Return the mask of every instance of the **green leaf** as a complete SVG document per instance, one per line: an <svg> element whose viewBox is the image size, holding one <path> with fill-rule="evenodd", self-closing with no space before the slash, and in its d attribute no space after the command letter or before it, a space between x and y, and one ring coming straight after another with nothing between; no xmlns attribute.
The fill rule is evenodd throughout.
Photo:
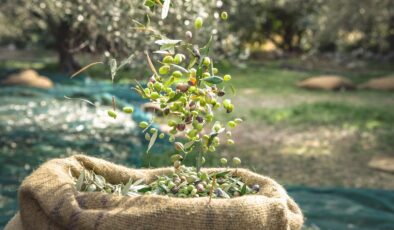
<svg viewBox="0 0 394 230"><path fill-rule="evenodd" d="M216 175L217 178L224 177L231 172L229 171L226 171L218 173Z"/></svg>
<svg viewBox="0 0 394 230"><path fill-rule="evenodd" d="M123 60L119 66L117 67L116 71L120 70L122 68L126 65L132 64L131 63L131 62L134 56L134 54L131 54L128 58Z"/></svg>
<svg viewBox="0 0 394 230"><path fill-rule="evenodd" d="M166 44L161 46L160 45L160 50L163 51L170 51L171 52L174 48L175 45L171 44Z"/></svg>
<svg viewBox="0 0 394 230"><path fill-rule="evenodd" d="M131 186L133 184L131 179L129 179L128 183L122 188L121 193L123 195L127 195L127 193L128 193Z"/></svg>
<svg viewBox="0 0 394 230"><path fill-rule="evenodd" d="M223 82L223 78L216 76L210 76L212 77L203 78L202 80L209 83L214 84L219 84Z"/></svg>
<svg viewBox="0 0 394 230"><path fill-rule="evenodd" d="M234 96L235 94L236 96L236 90L234 86L232 85L230 85L230 88Z"/></svg>
<svg viewBox="0 0 394 230"><path fill-rule="evenodd" d="M203 149L201 141L195 143L196 147L195 150L197 153L198 154L197 157L196 162L197 160L197 165L196 169L199 173L202 166Z"/></svg>
<svg viewBox="0 0 394 230"><path fill-rule="evenodd" d="M148 14L147 13L144 17L145 26L148 27L150 26L150 18Z"/></svg>
<svg viewBox="0 0 394 230"><path fill-rule="evenodd" d="M96 175L95 173L94 179L94 183L100 188L101 188L101 189L105 187L106 183L106 181L104 177L100 175Z"/></svg>
<svg viewBox="0 0 394 230"><path fill-rule="evenodd" d="M167 193L171 192L170 191L166 185L159 184L159 187Z"/></svg>
<svg viewBox="0 0 394 230"><path fill-rule="evenodd" d="M203 58L209 54L212 43L213 38L211 35L206 45L202 48L201 48L200 52L202 56L201 60L203 60Z"/></svg>
<svg viewBox="0 0 394 230"><path fill-rule="evenodd" d="M247 187L246 189L246 185L245 183L242 187L241 192L240 190L240 194L241 196L245 194L247 190L246 191Z"/></svg>
<svg viewBox="0 0 394 230"><path fill-rule="evenodd" d="M181 71L185 73L186 73L190 72L181 66L174 64L169 64L176 69Z"/></svg>
<svg viewBox="0 0 394 230"><path fill-rule="evenodd" d="M166 18L168 14L169 8L171 1L172 0L164 0L164 2L161 14L161 18L164 19Z"/></svg>
<svg viewBox="0 0 394 230"><path fill-rule="evenodd" d="M192 147L195 143L195 141L189 141L191 142L187 142L184 146L185 151L186 150Z"/></svg>
<svg viewBox="0 0 394 230"><path fill-rule="evenodd" d="M162 39L160 40L156 40L155 43L162 46L165 45L175 45L183 40L178 40L166 39Z"/></svg>
<svg viewBox="0 0 394 230"><path fill-rule="evenodd" d="M150 191L151 191L152 188L150 186L146 186L146 187L139 189L138 192L143 193Z"/></svg>
<svg viewBox="0 0 394 230"><path fill-rule="evenodd" d="M144 179L139 179L137 180L131 185L135 186L139 185L144 182Z"/></svg>
<svg viewBox="0 0 394 230"><path fill-rule="evenodd" d="M152 0L146 0L144 4L146 6L150 8L155 6L156 3Z"/></svg>
<svg viewBox="0 0 394 230"><path fill-rule="evenodd" d="M158 135L158 131L156 131L156 133L155 131L150 139L150 141L146 152L148 153L150 149L151 149L154 144L156 140Z"/></svg>
<svg viewBox="0 0 394 230"><path fill-rule="evenodd" d="M76 183L76 187L78 191L81 191L82 187L85 177L85 171L83 170L80 174L78 178Z"/></svg>
<svg viewBox="0 0 394 230"><path fill-rule="evenodd" d="M176 95L168 100L167 103L173 102L179 99L183 94L184 93L177 93Z"/></svg>
<svg viewBox="0 0 394 230"><path fill-rule="evenodd" d="M165 87L167 87L171 85L171 83L172 85L175 79L172 75L164 84Z"/></svg>
<svg viewBox="0 0 394 230"><path fill-rule="evenodd" d="M196 63L197 61L197 57L193 56L194 57L191 57L188 67L188 69L192 68Z"/></svg>
<svg viewBox="0 0 394 230"><path fill-rule="evenodd" d="M109 62L110 69L111 73L111 78L113 83L116 74L117 68L117 63L116 59L111 59Z"/></svg>
<svg viewBox="0 0 394 230"><path fill-rule="evenodd" d="M208 141L207 145L210 146L212 143L213 139L217 136L218 136L219 133L211 133L209 138Z"/></svg>

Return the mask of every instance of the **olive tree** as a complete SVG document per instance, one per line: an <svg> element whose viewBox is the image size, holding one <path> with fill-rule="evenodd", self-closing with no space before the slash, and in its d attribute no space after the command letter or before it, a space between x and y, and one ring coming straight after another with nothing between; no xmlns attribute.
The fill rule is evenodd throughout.
<svg viewBox="0 0 394 230"><path fill-rule="evenodd" d="M5 0L0 3L0 8L3 13L0 18L7 22L7 28L17 29L25 34L29 35L32 30L39 31L45 44L57 51L61 69L67 71L74 71L80 68L74 56L78 52L106 53L106 55L118 58L134 53L135 58L142 60L132 62L132 66L142 63L143 54L136 50L143 50L152 39L151 35L156 32L150 29L151 20L154 26L160 26L160 30L173 36L180 36L182 32L180 28L191 23L195 17L199 16L208 20L209 16L214 15L217 19L219 10L222 5L210 0L193 1L189 0L173 0L168 20L170 23L164 24L161 19L155 20L157 16L147 7L137 0L21 0ZM207 22L207 26L201 36L195 39L205 40L211 33L218 34L214 28L216 21ZM214 39L222 41L219 45L231 47L223 41L226 39L215 36ZM145 29L140 28L143 24ZM165 2L160 0L155 2Z"/></svg>

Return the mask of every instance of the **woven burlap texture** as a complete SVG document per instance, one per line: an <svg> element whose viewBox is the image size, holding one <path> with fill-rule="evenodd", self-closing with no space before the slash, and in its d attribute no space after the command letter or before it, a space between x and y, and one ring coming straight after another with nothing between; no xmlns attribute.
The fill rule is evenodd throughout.
<svg viewBox="0 0 394 230"><path fill-rule="evenodd" d="M208 204L208 198L176 198L154 195L148 195L131 197L114 195L95 192L93 193L78 192L75 187L73 179L70 175L69 170L75 177L85 168L103 176L112 184L125 183L131 178L134 180L143 178L148 182L154 180L155 176L168 174L172 172L172 168L144 169L132 169L117 165L104 160L83 155L76 155L68 158L51 160L45 163L24 180L19 190L20 212L20 217L14 219L13 226L21 226L14 221L21 221L24 229L109 229L114 230L123 229L262 229L277 230L300 229L303 224L303 216L299 207L287 194L283 187L270 178L256 174L245 169L237 169L238 175L251 184L259 184L261 188L258 194L228 199L214 199ZM203 170L209 172L224 170L211 168Z"/></svg>

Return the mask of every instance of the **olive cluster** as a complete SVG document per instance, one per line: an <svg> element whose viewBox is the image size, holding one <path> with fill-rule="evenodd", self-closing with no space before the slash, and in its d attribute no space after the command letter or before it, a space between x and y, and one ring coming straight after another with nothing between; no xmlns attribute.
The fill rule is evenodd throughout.
<svg viewBox="0 0 394 230"><path fill-rule="evenodd" d="M169 118L168 124L171 128L169 135L169 141L174 143L176 135L181 134L189 141L197 142L200 141L203 143L203 152L209 151L214 152L216 148L220 143L219 133L224 133L228 144L235 144L231 137L231 131L226 129L237 127L236 126L243 121L239 118L230 121L225 125L215 120L215 111L222 108L229 114L234 110L234 106L229 99L222 100L226 93L221 86L222 81L230 81L231 75L226 75L222 78L216 76L218 72L217 68L213 68L210 74L211 60L209 57L204 57L200 67L196 66L199 70L193 67L188 69L178 67L185 61L185 55L181 54L167 55L162 59L158 74L151 77L146 88L139 89L140 94L152 102L159 104L163 114ZM185 152L190 151L178 142L175 147ZM140 127L144 129L150 125L146 122L140 122ZM203 80L217 78L219 81L215 82ZM206 128L210 126L210 130Z"/></svg>
<svg viewBox="0 0 394 230"><path fill-rule="evenodd" d="M186 31L184 41L167 39L163 36L154 42L162 47L156 53L163 56L158 61L158 70L146 52L149 67L153 73L145 87L139 84L134 88L141 96L158 105L163 115L167 118L169 127L168 140L173 142L178 153L186 154L196 149L200 152L197 172L205 161L202 155L208 152L215 152L217 148L223 141L231 145L235 143L232 138L231 130L241 123L243 119L237 118L224 123L216 120L215 112L222 109L228 113L233 112L234 106L230 99L226 99L225 84L231 80L231 76L227 74L220 74L209 54L212 38L201 48L196 44L189 43L194 35L191 31ZM163 139L166 134L160 133L147 122L139 122L139 127L144 130L146 139L152 142L158 137ZM195 34L203 27L203 18L196 17L194 24ZM173 162L176 169L180 166L183 156ZM228 16L226 12L221 12L221 20L227 20ZM183 137L184 143L176 142L176 137ZM109 116L116 118L114 111L108 111ZM125 108L125 112L132 113L132 108Z"/></svg>
<svg viewBox="0 0 394 230"><path fill-rule="evenodd" d="M172 197L205 197L210 196L214 198L227 198L236 197L249 194L254 194L258 192L260 188L258 184L250 186L245 184L242 180L229 171L223 171L218 173L196 172L195 168L187 167L182 165L175 173L169 176L160 176L153 182L149 184L150 190L145 192L146 195L155 194L166 195Z"/></svg>
<svg viewBox="0 0 394 230"><path fill-rule="evenodd" d="M127 184L113 184L109 182L102 176L97 174L93 171L85 170L80 174L78 178L74 178L74 182L78 191L87 192L99 192L111 194L131 196L146 195L163 195L171 197L181 197L179 198L196 197L229 198L258 193L261 190L259 184L248 185L239 177L237 177L236 172L230 171L222 171L209 173L205 172L197 172L195 168L190 167L180 166L175 172L169 175L158 176L155 180L148 184L145 183L143 179L133 181L130 179Z"/></svg>

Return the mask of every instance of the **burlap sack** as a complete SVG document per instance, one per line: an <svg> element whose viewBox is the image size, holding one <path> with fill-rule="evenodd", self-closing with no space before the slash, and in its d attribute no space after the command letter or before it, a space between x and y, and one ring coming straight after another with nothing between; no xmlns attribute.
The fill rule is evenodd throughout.
<svg viewBox="0 0 394 230"><path fill-rule="evenodd" d="M29 69L28 69L15 74L13 74L9 76L4 80L0 82L0 84L12 86L25 86L37 88L41 88L46 89L53 88L54 84L50 79L44 76L40 76L35 70Z"/></svg>
<svg viewBox="0 0 394 230"><path fill-rule="evenodd" d="M354 84L348 79L340 76L331 75L328 75L324 76L318 76L309 78L301 81L297 83L297 86L303 88L310 89L331 90L353 89L355 89L356 88Z"/></svg>
<svg viewBox="0 0 394 230"><path fill-rule="evenodd" d="M148 182L153 180L156 175L168 174L173 169L167 168L138 170L125 168L100 159L81 155L78 155L64 159L54 159L44 164L31 175L25 179L20 188L19 194L20 208L20 220L25 230L30 229L136 229L261 229L277 230L300 229L303 223L303 216L298 206L287 194L284 188L268 177L261 176L244 169L239 169L238 173L250 183L258 183L262 187L258 195L250 195L229 199L213 199L208 205L208 198L172 198L164 196L150 195L133 197L113 195L101 193L83 193L76 191L73 181L69 174L69 168L76 177L84 167L104 176L111 183L127 182L130 177L134 179L145 178ZM18 225L18 218L9 224ZM219 169L208 169L205 171L215 171Z"/></svg>
<svg viewBox="0 0 394 230"><path fill-rule="evenodd" d="M360 85L359 88L361 89L365 89L384 90L394 90L394 76L390 76L388 77L384 77L373 79L370 80L365 83Z"/></svg>

